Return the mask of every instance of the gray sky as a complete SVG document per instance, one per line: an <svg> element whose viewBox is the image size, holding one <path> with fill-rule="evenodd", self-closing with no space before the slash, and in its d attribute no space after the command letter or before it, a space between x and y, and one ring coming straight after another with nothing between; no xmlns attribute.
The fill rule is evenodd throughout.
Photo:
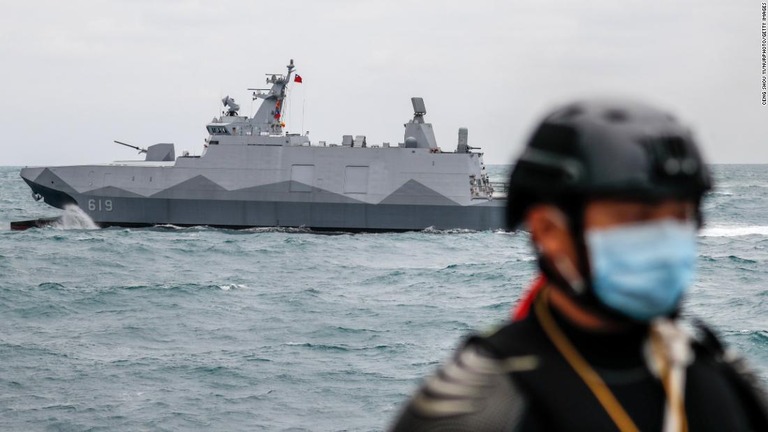
<svg viewBox="0 0 768 432"><path fill-rule="evenodd" d="M403 141L403 125L411 116L410 96L423 96L441 148L455 150L458 127L469 127L470 145L483 147L486 164L508 163L520 150L534 123L554 104L587 95L627 95L668 108L694 129L711 163L768 163L768 107L761 105L760 1L523 0L426 1L408 0L172 1L0 0L0 123L2 134L0 165L63 165L137 158L135 152L111 143L115 139L143 146L159 142L175 142L178 154L185 149L200 154L207 122L222 111L220 99L229 94L242 106L241 115L255 112L247 87L264 87L264 73L281 72L292 57L305 84L292 86L286 120L288 131L309 130L312 141L340 142L342 134L367 134L369 144Z"/></svg>

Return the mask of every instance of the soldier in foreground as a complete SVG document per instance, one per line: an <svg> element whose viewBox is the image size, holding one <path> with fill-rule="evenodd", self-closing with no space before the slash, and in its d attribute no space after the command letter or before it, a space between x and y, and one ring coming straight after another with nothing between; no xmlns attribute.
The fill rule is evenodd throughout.
<svg viewBox="0 0 768 432"><path fill-rule="evenodd" d="M396 431L446 430L457 431L768 431L768 406L757 377L749 372L743 361L725 349L703 322L682 328L679 317L681 300L694 279L697 233L702 221L700 205L703 194L711 188L710 176L689 131L667 113L635 102L590 100L569 104L549 114L533 134L510 176L507 226L513 229L524 223L529 231L542 274L515 310L513 321L490 335L470 337L447 364L426 380L401 413L392 429Z"/></svg>

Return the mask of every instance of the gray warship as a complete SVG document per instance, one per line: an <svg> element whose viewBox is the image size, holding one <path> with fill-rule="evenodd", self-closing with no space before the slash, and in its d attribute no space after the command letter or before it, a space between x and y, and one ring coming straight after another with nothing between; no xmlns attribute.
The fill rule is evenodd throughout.
<svg viewBox="0 0 768 432"><path fill-rule="evenodd" d="M20 175L30 187L35 198L57 208L76 204L100 226L141 227L159 225L224 227L229 228L274 227L301 227L309 229L358 232L467 229L472 230L494 230L504 228L506 200L490 182L481 153L467 143L467 129L460 129L456 151L444 151L437 145L431 124L424 121L426 110L422 98L412 98L414 116L406 123L403 143L369 145L365 136L344 135L338 145L322 141L314 145L306 134L286 133L282 117L288 84L301 81L291 60L286 74L267 74L268 89L248 89L261 103L253 117L239 115L239 106L228 96L222 100L225 110L206 127L208 135L201 155L182 154L176 158L174 144L160 143L141 150L146 159L95 165L45 167L25 167Z"/></svg>

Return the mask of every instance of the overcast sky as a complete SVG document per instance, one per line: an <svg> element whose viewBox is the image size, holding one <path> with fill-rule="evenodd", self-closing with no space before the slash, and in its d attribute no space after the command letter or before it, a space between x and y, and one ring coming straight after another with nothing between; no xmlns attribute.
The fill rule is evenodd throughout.
<svg viewBox="0 0 768 432"><path fill-rule="evenodd" d="M423 96L440 148L454 150L459 126L469 128L470 145L484 148L486 163L505 164L519 152L533 125L553 104L588 95L623 95L645 100L669 109L694 129L711 163L768 163L768 107L761 105L761 1L518 0L428 1L420 0L160 1L32 1L0 0L0 119L2 146L0 165L59 165L106 162L137 157L135 151L111 143L115 139L142 146L173 141L178 152L201 153L206 123L222 111L221 98L229 94L242 106L241 114L254 114L255 106L246 87L264 87L264 73L282 73L292 57L305 83L291 87L287 116L288 131L309 130L312 141L340 142L343 134L367 135L369 144L403 141L403 125L412 115L410 96Z"/></svg>

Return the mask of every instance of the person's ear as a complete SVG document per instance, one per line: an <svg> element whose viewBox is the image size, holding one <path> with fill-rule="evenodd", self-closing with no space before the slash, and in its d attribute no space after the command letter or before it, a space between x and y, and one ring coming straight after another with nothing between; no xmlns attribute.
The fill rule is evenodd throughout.
<svg viewBox="0 0 768 432"><path fill-rule="evenodd" d="M551 205L538 205L533 207L528 211L526 219L533 243L537 249L537 253L555 269L571 288L575 292L579 294L584 292L584 278L577 269L576 248L571 233L567 217L559 208Z"/></svg>
<svg viewBox="0 0 768 432"><path fill-rule="evenodd" d="M539 253L544 256L552 260L560 259L564 256L571 257L573 253L573 247L568 222L566 217L560 209L552 205L544 204L532 206L528 211L526 217L526 223L530 232L533 243Z"/></svg>

